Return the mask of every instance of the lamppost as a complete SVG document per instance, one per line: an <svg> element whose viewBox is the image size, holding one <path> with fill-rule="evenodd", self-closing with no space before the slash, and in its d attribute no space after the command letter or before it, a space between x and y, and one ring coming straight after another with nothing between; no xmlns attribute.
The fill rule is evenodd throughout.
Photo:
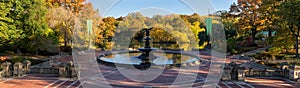
<svg viewBox="0 0 300 88"><path fill-rule="evenodd" d="M88 48L89 52L91 47L92 42L91 38L92 34L92 30L93 20L87 20L87 30L89 38L89 43Z"/></svg>

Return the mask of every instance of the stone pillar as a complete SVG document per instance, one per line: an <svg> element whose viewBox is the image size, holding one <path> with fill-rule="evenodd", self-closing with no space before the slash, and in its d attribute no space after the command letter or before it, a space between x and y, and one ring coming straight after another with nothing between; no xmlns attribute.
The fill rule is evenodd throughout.
<svg viewBox="0 0 300 88"><path fill-rule="evenodd" d="M251 67L249 70L249 76L253 76L253 69Z"/></svg>
<svg viewBox="0 0 300 88"><path fill-rule="evenodd" d="M59 77L63 77L62 78L66 77L66 67L64 63L63 63L59 65Z"/></svg>
<svg viewBox="0 0 300 88"><path fill-rule="evenodd" d="M76 78L79 79L80 79L80 65L78 64L74 64L75 69L76 73Z"/></svg>
<svg viewBox="0 0 300 88"><path fill-rule="evenodd" d="M77 73L76 68L77 67L73 66L71 68L71 78L73 78L77 77Z"/></svg>
<svg viewBox="0 0 300 88"><path fill-rule="evenodd" d="M239 82L240 81L244 81L245 77L245 70L244 72L245 68L243 67L239 67L237 68L238 74L237 73L238 77Z"/></svg>
<svg viewBox="0 0 300 88"><path fill-rule="evenodd" d="M25 73L29 74L30 72L31 62L29 60L25 60L23 63L23 65L24 73Z"/></svg>
<svg viewBox="0 0 300 88"><path fill-rule="evenodd" d="M0 73L0 78L4 77L3 76L3 70L1 70Z"/></svg>
<svg viewBox="0 0 300 88"><path fill-rule="evenodd" d="M3 68L2 72L3 70L3 77L10 77L12 75L11 72L10 65L12 64L9 62L5 62L1 64L2 69Z"/></svg>
<svg viewBox="0 0 300 88"><path fill-rule="evenodd" d="M16 62L13 66L14 71L13 69L13 75L16 77L21 77L23 74L23 64L19 62Z"/></svg>
<svg viewBox="0 0 300 88"><path fill-rule="evenodd" d="M66 70L66 77L68 77L72 78L73 68L75 71L74 65L72 61L70 61L67 63Z"/></svg>
<svg viewBox="0 0 300 88"><path fill-rule="evenodd" d="M59 76L63 78L67 77L70 78L78 78L79 74L78 69L79 71L79 65L77 65L75 66L71 60L70 62L62 64L59 66Z"/></svg>
<svg viewBox="0 0 300 88"><path fill-rule="evenodd" d="M221 80L226 81L227 80L231 80L231 67L227 66L225 66L223 71Z"/></svg>

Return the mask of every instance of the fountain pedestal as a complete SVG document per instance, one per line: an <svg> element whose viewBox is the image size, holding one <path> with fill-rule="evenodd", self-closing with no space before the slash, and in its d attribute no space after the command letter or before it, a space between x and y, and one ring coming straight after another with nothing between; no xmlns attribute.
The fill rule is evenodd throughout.
<svg viewBox="0 0 300 88"><path fill-rule="evenodd" d="M143 48L139 48L139 52L140 51L143 53L139 56L137 57L142 60L142 63L139 65L141 65L145 68L143 69L146 69L150 67L153 60L156 59L156 56L151 53L151 51L155 51L156 50L155 48L151 48L150 43L151 38L150 37L150 30L154 29L152 28L148 28L150 29L142 29L146 31L146 38L144 39L145 41L145 47Z"/></svg>
<svg viewBox="0 0 300 88"><path fill-rule="evenodd" d="M149 60L150 61L155 59L156 58L155 54L154 56L152 52L151 54L151 51L155 51L157 49L153 48L139 48L139 51L143 52L142 53L138 58L142 60L143 62L147 62Z"/></svg>

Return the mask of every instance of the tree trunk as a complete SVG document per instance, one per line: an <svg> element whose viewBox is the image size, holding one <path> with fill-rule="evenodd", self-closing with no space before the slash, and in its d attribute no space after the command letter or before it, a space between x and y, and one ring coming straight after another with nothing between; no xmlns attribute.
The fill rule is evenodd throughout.
<svg viewBox="0 0 300 88"><path fill-rule="evenodd" d="M296 58L300 57L299 56L299 48L298 50L299 46L299 40L298 42L299 33L298 31L296 38L296 48L295 46L296 50Z"/></svg>
<svg viewBox="0 0 300 88"><path fill-rule="evenodd" d="M67 48L67 32L65 28L64 33L64 49L66 52Z"/></svg>
<svg viewBox="0 0 300 88"><path fill-rule="evenodd" d="M38 48L35 52L35 55L38 55L39 54L39 50Z"/></svg>
<svg viewBox="0 0 300 88"><path fill-rule="evenodd" d="M17 44L16 48L17 50L17 54L20 55L21 55L20 40L18 39L16 40L18 41Z"/></svg>
<svg viewBox="0 0 300 88"><path fill-rule="evenodd" d="M256 45L255 41L255 37L256 33L257 33L256 28L252 28L251 31L252 31L251 35L252 33L252 45L255 46Z"/></svg>
<svg viewBox="0 0 300 88"><path fill-rule="evenodd" d="M21 55L21 51L19 43L17 46L17 54L20 55Z"/></svg>
<svg viewBox="0 0 300 88"><path fill-rule="evenodd" d="M270 27L268 30L268 37L271 37L272 35L272 29Z"/></svg>
<svg viewBox="0 0 300 88"><path fill-rule="evenodd" d="M298 28L296 36L296 58L299 58L299 39L298 41L299 33L300 29L298 25Z"/></svg>

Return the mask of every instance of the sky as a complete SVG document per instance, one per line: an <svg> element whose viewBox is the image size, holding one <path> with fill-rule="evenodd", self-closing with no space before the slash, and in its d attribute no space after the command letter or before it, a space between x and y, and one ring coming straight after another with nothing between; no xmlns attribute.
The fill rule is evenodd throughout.
<svg viewBox="0 0 300 88"><path fill-rule="evenodd" d="M104 17L111 17L109 16L116 17L125 16L129 13L136 12L140 12L145 16L151 17L158 14L161 15L166 15L174 13L179 14L189 14L198 13L201 15L207 15L208 13L212 13L219 10L228 10L230 6L233 2L236 2L236 0L89 0L87 1L93 3L94 8L99 10L100 15Z"/></svg>

